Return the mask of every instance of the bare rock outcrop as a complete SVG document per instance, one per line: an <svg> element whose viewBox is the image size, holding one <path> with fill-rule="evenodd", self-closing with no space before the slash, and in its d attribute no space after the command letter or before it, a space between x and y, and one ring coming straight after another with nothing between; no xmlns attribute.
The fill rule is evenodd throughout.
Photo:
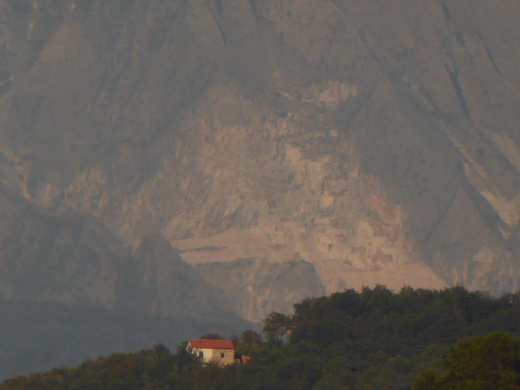
<svg viewBox="0 0 520 390"><path fill-rule="evenodd" d="M406 285L437 288L457 284L498 293L519 288L520 171L519 92L520 36L517 1L492 3L485 0L394 2L324 0L318 6L311 0L215 1L19 1L0 0L0 181L16 195L55 213L73 210L97 216L132 252L149 232L163 235L189 264L202 271L218 263L221 270L245 267L239 259L248 259L272 273L272 287L262 278L263 293L235 298L243 316L257 318L253 311L290 305L290 300L320 289L328 292L380 282L396 289ZM274 280L296 264L319 278L312 289L278 290ZM148 259L159 270L163 265L159 254ZM274 300L276 293L286 297L285 304Z"/></svg>

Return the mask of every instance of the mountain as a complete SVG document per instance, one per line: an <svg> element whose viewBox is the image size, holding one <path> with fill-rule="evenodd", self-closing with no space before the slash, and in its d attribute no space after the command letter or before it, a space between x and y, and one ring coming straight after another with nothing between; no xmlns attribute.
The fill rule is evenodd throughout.
<svg viewBox="0 0 520 390"><path fill-rule="evenodd" d="M304 297L380 283L397 290L404 285L433 288L459 284L497 294L518 289L520 242L520 67L520 3L508 0L499 3L479 0L376 1L324 0L318 5L312 0L173 0L152 2L141 0L0 0L0 132L1 298L134 310L159 316L238 317L257 320L272 310L287 311L292 303Z"/></svg>
<svg viewBox="0 0 520 390"><path fill-rule="evenodd" d="M178 254L164 238L148 235L133 254L95 217L70 211L59 215L15 195L0 184L0 203L2 207L0 222L0 296L0 379L71 364L119 350L137 350L159 342L174 347L183 340L209 332L218 332L228 335L239 332L244 328L255 328L255 325L240 318L220 291L206 282L193 267L185 263Z"/></svg>
<svg viewBox="0 0 520 390"><path fill-rule="evenodd" d="M233 318L233 314L221 293L204 281L195 269L184 262L168 242L161 237L146 236L133 255L101 222L88 215L55 215L11 194L7 190L0 188L0 202L4 208L0 225L2 240L0 244L0 264L1 268L0 283L2 298L19 302L47 302L132 311L161 316L221 320Z"/></svg>

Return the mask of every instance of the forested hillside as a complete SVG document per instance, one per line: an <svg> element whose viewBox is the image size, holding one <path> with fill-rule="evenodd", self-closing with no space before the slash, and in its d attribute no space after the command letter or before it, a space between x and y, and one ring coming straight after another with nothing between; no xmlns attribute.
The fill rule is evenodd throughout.
<svg viewBox="0 0 520 390"><path fill-rule="evenodd" d="M115 351L137 351L160 342L172 349L195 332L218 332L225 335L241 331L244 327L257 325L236 320L231 326L228 322L206 320L162 318L134 312L115 310L105 310L97 308L72 307L61 304L46 304L25 302L0 301L0 381L18 375L24 375L35 372L43 371L66 364L70 366L76 365L87 359L109 354Z"/></svg>
<svg viewBox="0 0 520 390"><path fill-rule="evenodd" d="M304 389L407 389L492 388L489 384L500 384L508 389L520 387L520 341L517 337L520 326L520 294L509 294L497 299L459 287L439 291L405 288L395 294L381 286L366 288L359 292L348 290L327 297L307 299L295 305L293 316L273 312L264 319L263 335L246 330L235 341L237 354L252 356L248 363L223 367L204 365L194 356L187 353L182 344L174 354L162 345L135 353L117 354L84 363L76 368L55 369L46 373L8 380L0 385L0 389L167 389L267 389L271 390Z"/></svg>

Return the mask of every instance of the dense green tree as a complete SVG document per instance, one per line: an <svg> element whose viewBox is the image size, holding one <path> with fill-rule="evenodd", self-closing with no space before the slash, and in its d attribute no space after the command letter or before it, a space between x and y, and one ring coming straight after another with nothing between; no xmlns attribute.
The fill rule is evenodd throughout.
<svg viewBox="0 0 520 390"><path fill-rule="evenodd" d="M481 336L496 331L518 331L520 322L520 301L517 294L509 294L501 298L492 298L479 292L469 292L460 287L437 290L404 288L397 294L377 285L374 289L366 288L359 292L348 290L325 297L307 299L295 305L293 316L277 313L270 313L263 322L266 341L256 332L248 330L234 339L237 353L252 356L248 363L224 366L204 364L195 356L187 352L184 342L173 355L162 345L130 354L117 354L86 362L76 368L58 369L24 378L15 378L0 384L0 390L25 389L120 389L203 390L208 389L231 390L249 389L253 390L370 389L409 390L415 377L414 387L418 389L518 389L518 341L513 335L502 332ZM447 348L458 341L472 336L479 336ZM205 334L201 338L221 338L215 334Z"/></svg>
<svg viewBox="0 0 520 390"><path fill-rule="evenodd" d="M262 336L258 333L252 330L245 330L241 336L236 344L236 351L241 354L249 355L259 350L263 344Z"/></svg>
<svg viewBox="0 0 520 390"><path fill-rule="evenodd" d="M444 362L444 370L441 374L436 375L430 371L421 374L415 382L414 389L420 390L431 389L455 389L488 390L498 389L507 390L520 389L520 340L509 333L501 332L494 332L484 336L477 336L460 342L449 349L448 356Z"/></svg>
<svg viewBox="0 0 520 390"><path fill-rule="evenodd" d="M268 341L273 342L279 342L287 335L292 331L293 327L293 322L291 317L278 312L272 312L266 316L266 318L262 321L263 325L263 330L267 337Z"/></svg>

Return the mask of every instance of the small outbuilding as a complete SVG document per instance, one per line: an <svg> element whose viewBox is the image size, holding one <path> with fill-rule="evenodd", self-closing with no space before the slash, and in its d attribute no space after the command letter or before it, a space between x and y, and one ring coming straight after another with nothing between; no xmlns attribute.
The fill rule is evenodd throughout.
<svg viewBox="0 0 520 390"><path fill-rule="evenodd" d="M235 348L231 340L196 339L195 339L190 339L187 346L187 351L201 358L206 363L216 363L222 365L230 364L234 363Z"/></svg>

